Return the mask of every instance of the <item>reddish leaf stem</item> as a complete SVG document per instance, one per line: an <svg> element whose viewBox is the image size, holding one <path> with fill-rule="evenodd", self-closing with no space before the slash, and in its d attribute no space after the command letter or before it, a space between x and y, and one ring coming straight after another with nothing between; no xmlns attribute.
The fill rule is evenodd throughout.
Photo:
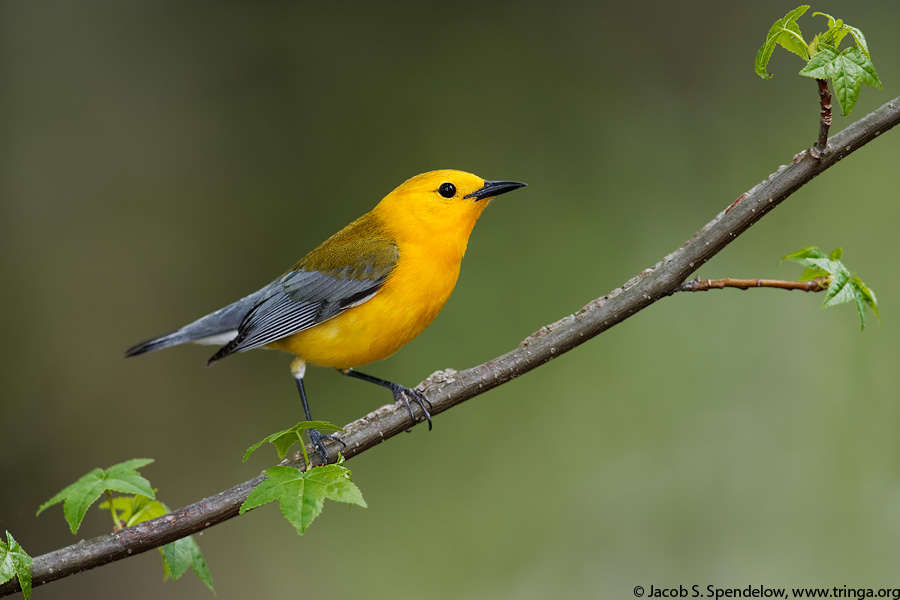
<svg viewBox="0 0 900 600"><path fill-rule="evenodd" d="M812 157L818 159L827 149L828 134L832 121L832 113L831 94L829 90L827 80L823 79L816 79L817 84L820 97L820 104L821 108L820 113L820 127L818 140L813 147L811 153Z"/></svg>

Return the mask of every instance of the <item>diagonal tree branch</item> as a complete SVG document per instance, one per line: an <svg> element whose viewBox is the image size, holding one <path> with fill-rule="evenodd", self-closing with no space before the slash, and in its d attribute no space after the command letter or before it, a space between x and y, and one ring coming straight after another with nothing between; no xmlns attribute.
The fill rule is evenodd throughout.
<svg viewBox="0 0 900 600"><path fill-rule="evenodd" d="M707 224L682 246L607 295L592 301L576 313L545 326L521 342L517 348L488 362L463 371L438 371L420 384L431 403L433 416L521 375L555 358L619 323L662 298L674 294L691 274L804 184L900 122L900 98L896 98L832 137L827 148L813 154L808 150L797 154L789 165L780 167L768 178L744 194ZM254 487L263 479L262 475L235 487L153 520L36 557L32 569L33 585L36 586L152 549L207 528L238 515L239 507ZM347 447L330 449L332 455L339 450L348 459L410 428L409 415L402 403L384 406L346 426L342 439ZM0 586L0 598L19 591L18 583L13 580ZM314 465L319 459L311 448L309 453ZM416 407L420 422L424 417L420 408ZM290 465L302 468L296 459Z"/></svg>

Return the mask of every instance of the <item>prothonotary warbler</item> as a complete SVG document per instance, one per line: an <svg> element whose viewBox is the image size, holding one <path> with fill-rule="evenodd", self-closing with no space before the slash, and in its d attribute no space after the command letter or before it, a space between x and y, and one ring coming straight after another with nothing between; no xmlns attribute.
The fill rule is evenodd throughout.
<svg viewBox="0 0 900 600"><path fill-rule="evenodd" d="M210 359L208 365L232 354L260 347L283 350L295 356L291 365L307 421L311 418L303 382L306 364L335 367L343 374L390 388L396 401L403 401L414 420L410 399L420 406L431 427L426 397L418 391L355 371L353 367L388 357L423 331L439 313L455 287L470 233L491 198L527 185L516 181L486 181L470 173L453 170L438 170L414 176L390 193L371 210L319 245L279 278L254 293L170 333L146 341L126 350L126 357L185 343L223 345ZM310 437L324 463L329 460L319 431L309 430Z"/></svg>

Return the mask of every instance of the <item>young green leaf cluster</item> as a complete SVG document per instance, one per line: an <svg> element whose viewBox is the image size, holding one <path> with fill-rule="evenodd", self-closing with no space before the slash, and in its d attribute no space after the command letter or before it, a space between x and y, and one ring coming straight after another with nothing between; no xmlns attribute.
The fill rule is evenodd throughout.
<svg viewBox="0 0 900 600"><path fill-rule="evenodd" d="M276 466L265 471L267 478L254 489L240 508L240 514L264 504L278 500L282 513L301 535L305 532L311 522L321 513L325 499L367 507L359 489L350 479L351 472L343 464L343 457L335 464L329 464L304 471L288 466Z"/></svg>
<svg viewBox="0 0 900 600"><path fill-rule="evenodd" d="M249 448L243 457L244 461L263 444L268 442L274 445L280 459L284 458L291 447L299 441L306 466L305 471L286 466L276 466L265 471L266 477L250 494L240 508L239 514L256 507L278 500L282 513L301 535L322 511L325 499L363 506L367 506L359 489L351 480L351 472L343 466L344 458L340 455L337 463L311 468L301 435L304 430L313 429L329 431L344 431L338 427L325 421L303 421L290 428L267 436Z"/></svg>
<svg viewBox="0 0 900 600"><path fill-rule="evenodd" d="M191 535L165 545L159 548L164 570L163 579L178 580L190 567L209 589L214 592L211 574L197 543ZM161 502L140 494L130 496L120 496L113 499L111 505L108 500L100 505L101 510L112 508L115 512L115 521L124 523L125 528L162 516L171 512L168 506Z"/></svg>
<svg viewBox="0 0 900 600"><path fill-rule="evenodd" d="M877 301L873 292L863 283L859 277L855 277L843 264L840 260L842 256L842 249L838 248L828 256L817 247L811 246L783 257L782 261L788 260L804 265L805 269L798 280L803 281L808 281L818 278L824 278L828 286L825 298L821 306L825 308L855 301L861 324L861 331L866 325L866 305L870 308L878 319Z"/></svg>
<svg viewBox="0 0 900 600"><path fill-rule="evenodd" d="M304 445L302 445L302 439L301 435L304 430L313 429L328 431L344 431L339 427L326 421L301 421L294 426L288 429L267 436L249 448L244 454L243 461L246 462L253 452L258 449L261 445L267 442L275 446L279 459L284 459L289 449L297 442L301 442L301 450L303 454L305 463L309 465L309 460Z"/></svg>
<svg viewBox="0 0 900 600"><path fill-rule="evenodd" d="M170 513L168 506L155 499L155 491L150 484L137 470L153 462L153 459L133 459L112 466L107 469L94 469L58 493L39 507L37 514L58 503L64 502L63 512L73 534L77 532L89 507L105 493L108 499L99 506L112 512L115 529L131 526ZM171 578L176 581L191 567L204 584L214 592L210 573L196 542L189 536L160 547L164 571L164 580ZM133 495L116 497L111 496L113 491Z"/></svg>
<svg viewBox="0 0 900 600"><path fill-rule="evenodd" d="M26 600L30 598L32 586L31 572L30 568L33 563L32 557L28 555L8 531L6 532L7 542L0 541L0 584L7 582L13 577L17 577L21 589Z"/></svg>
<svg viewBox="0 0 900 600"><path fill-rule="evenodd" d="M153 459L132 459L104 469L94 469L38 507L37 515L55 504L64 503L63 512L73 534L77 532L89 508L105 493L108 499L99 508L110 511L116 530L132 526L170 513L170 508L157 499L149 482L137 470L151 463ZM343 464L343 456L338 463L311 469L304 449L307 472L292 467L278 466L266 470L267 478L254 489L240 508L240 513L279 499L282 512L299 533L303 534L311 523L322 511L325 499L362 506L366 504L359 489L350 479L351 472ZM211 575L198 545L192 537L188 536L160 547L165 579L178 580L190 567L209 589L214 592ZM9 544L0 541L0 585L16 575L27 598L30 594L32 560L8 533ZM288 451L301 437L302 431L313 428L328 431L342 431L339 427L323 421L304 421L290 428L268 436L248 449L244 456L244 461L265 442L273 443L280 458L284 458ZM131 495L113 497L112 491Z"/></svg>
<svg viewBox="0 0 900 600"><path fill-rule="evenodd" d="M802 4L774 23L756 57L755 66L756 73L764 79L771 77L766 68L776 46L780 46L802 58L808 63L798 74L822 80L831 79L843 115L849 115L856 103L863 83L881 90L882 86L873 64L865 37L861 31L825 13L815 12L812 16L825 16L828 21L828 30L816 35L809 44L804 39L797 21L810 7ZM856 43L842 51L838 50L841 42L849 34Z"/></svg>
<svg viewBox="0 0 900 600"><path fill-rule="evenodd" d="M164 545L160 549L163 561L164 572L163 581L170 579L177 580L190 568L194 571L198 578L214 593L211 575L201 551L193 536L188 536Z"/></svg>
<svg viewBox="0 0 900 600"><path fill-rule="evenodd" d="M40 506L36 514L40 515L44 510L63 501L64 516L73 534L77 532L88 509L102 495L108 490L122 493L141 494L154 500L154 492L148 480L140 475L137 469L152 463L154 459L132 459L104 469L96 468L62 490Z"/></svg>

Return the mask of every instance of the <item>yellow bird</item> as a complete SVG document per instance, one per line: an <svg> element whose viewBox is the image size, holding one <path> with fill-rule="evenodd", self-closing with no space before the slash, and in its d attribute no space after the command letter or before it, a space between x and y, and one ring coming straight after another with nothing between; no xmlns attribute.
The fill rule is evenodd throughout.
<svg viewBox="0 0 900 600"><path fill-rule="evenodd" d="M427 399L418 391L355 371L351 368L388 357L423 331L439 313L455 286L470 233L491 198L527 185L516 181L486 181L473 174L452 170L438 170L414 176L390 193L370 211L341 230L297 262L288 272L254 293L170 333L143 342L125 351L128 357L184 343L225 345L209 359L209 365L231 354L261 347L283 350L296 356L290 365L308 421L311 417L303 382L307 364L335 367L343 374L390 388L396 401L403 401L414 420L410 400L420 405L431 428ZM328 461L320 431L309 430L310 437L324 463Z"/></svg>

